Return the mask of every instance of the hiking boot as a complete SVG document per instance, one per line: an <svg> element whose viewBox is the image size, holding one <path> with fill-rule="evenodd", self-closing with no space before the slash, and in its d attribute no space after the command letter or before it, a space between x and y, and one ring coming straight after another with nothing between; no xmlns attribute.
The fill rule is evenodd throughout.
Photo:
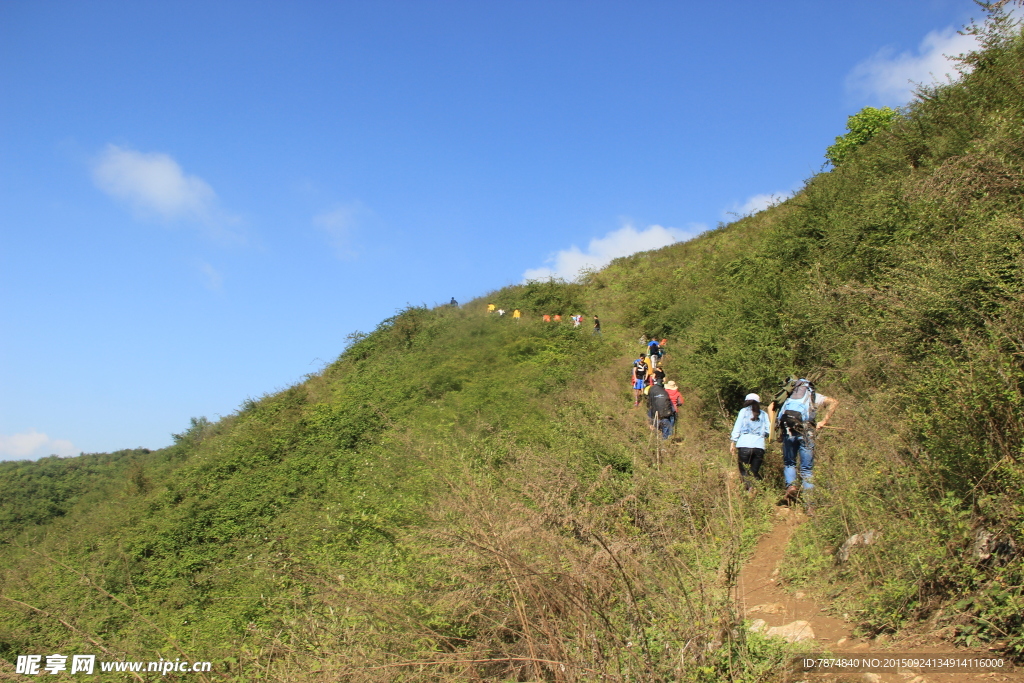
<svg viewBox="0 0 1024 683"><path fill-rule="evenodd" d="M782 504L791 505L796 502L799 495L799 488L796 484L790 484L787 488L784 495Z"/></svg>

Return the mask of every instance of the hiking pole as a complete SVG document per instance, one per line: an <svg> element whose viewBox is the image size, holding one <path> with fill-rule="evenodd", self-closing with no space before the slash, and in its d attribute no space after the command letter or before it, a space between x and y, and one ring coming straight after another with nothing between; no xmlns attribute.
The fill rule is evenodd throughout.
<svg viewBox="0 0 1024 683"><path fill-rule="evenodd" d="M658 411L655 411L653 420L651 426L651 437L653 441L652 447L654 452L654 460L656 465L656 469L660 472L660 444L658 439L657 426L659 423L659 415Z"/></svg>

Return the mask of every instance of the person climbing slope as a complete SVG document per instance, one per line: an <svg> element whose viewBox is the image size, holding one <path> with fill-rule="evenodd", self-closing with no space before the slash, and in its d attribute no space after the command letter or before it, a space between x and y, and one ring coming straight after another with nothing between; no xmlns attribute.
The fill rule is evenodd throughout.
<svg viewBox="0 0 1024 683"><path fill-rule="evenodd" d="M639 406L646 381L648 370L644 354L641 354L633 363L631 378L632 378L632 387L635 393L635 400L634 407Z"/></svg>
<svg viewBox="0 0 1024 683"><path fill-rule="evenodd" d="M667 392L666 388L659 385L653 385L647 388L648 415L651 421L652 427L661 431L662 439L666 440L671 436L676 416L676 409Z"/></svg>
<svg viewBox="0 0 1024 683"><path fill-rule="evenodd" d="M783 451L784 478L787 488L781 504L794 503L800 494L800 488L796 485L798 457L800 477L805 495L814 488L812 480L817 431L826 426L838 406L836 399L817 393L813 384L806 378L796 379L790 378L769 407L769 418L778 431ZM825 416L820 422L816 422L817 412L823 406L826 410ZM809 514L814 510L809 500L805 500Z"/></svg>
<svg viewBox="0 0 1024 683"><path fill-rule="evenodd" d="M650 383L664 386L665 376L665 372L659 362L649 376L648 379Z"/></svg>
<svg viewBox="0 0 1024 683"><path fill-rule="evenodd" d="M601 335L601 326L600 321L596 313L593 317L594 324L593 333L591 334Z"/></svg>
<svg viewBox="0 0 1024 683"><path fill-rule="evenodd" d="M684 400L676 382L669 379L665 384L666 391L673 403L678 413L678 409L683 405Z"/></svg>
<svg viewBox="0 0 1024 683"><path fill-rule="evenodd" d="M737 459L740 474L748 492L754 493L754 479L760 481L762 477L760 471L765 451L765 439L769 436L771 429L771 421L769 415L761 409L759 394L750 393L745 396L743 405L735 421L730 438L730 451Z"/></svg>
<svg viewBox="0 0 1024 683"><path fill-rule="evenodd" d="M518 323L521 318L521 313L519 309L515 309L512 314L512 318L517 321Z"/></svg>
<svg viewBox="0 0 1024 683"><path fill-rule="evenodd" d="M647 344L647 351L652 360L652 363L655 364L660 360L660 345L658 341L652 338Z"/></svg>

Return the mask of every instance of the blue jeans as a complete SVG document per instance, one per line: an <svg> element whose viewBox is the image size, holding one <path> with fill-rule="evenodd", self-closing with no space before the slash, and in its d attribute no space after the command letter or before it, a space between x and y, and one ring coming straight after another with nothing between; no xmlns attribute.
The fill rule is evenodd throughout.
<svg viewBox="0 0 1024 683"><path fill-rule="evenodd" d="M672 436L672 431L676 424L676 416L673 415L671 418L663 418L658 421L658 425L662 430L662 440L666 439Z"/></svg>
<svg viewBox="0 0 1024 683"><path fill-rule="evenodd" d="M808 430L808 433L802 436L783 436L782 441L783 459L785 480L787 486L794 484L797 477L797 457L799 454L800 466L800 476L804 490L813 489L812 476L814 461L814 437L813 430Z"/></svg>

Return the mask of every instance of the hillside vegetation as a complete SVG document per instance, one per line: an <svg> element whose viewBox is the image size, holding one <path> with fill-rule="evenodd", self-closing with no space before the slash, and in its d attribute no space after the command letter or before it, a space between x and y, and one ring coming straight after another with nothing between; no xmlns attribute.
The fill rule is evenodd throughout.
<svg viewBox="0 0 1024 683"><path fill-rule="evenodd" d="M821 391L842 401L834 425L819 441L815 518L801 528L790 550L785 576L857 620L868 634L928 627L959 643L994 642L1017 658L1024 656L1024 472L1021 465L1024 438L1024 38L999 11L977 31L986 47L967 57L960 82L922 90L917 100L787 202L684 243L618 260L576 283L534 283L501 289L463 308L404 309L368 335L355 335L338 360L283 392L246 402L236 414L212 424L196 418L169 449L0 466L4 522L0 552L0 657L68 651L139 660L176 657L215 661L216 680L327 681L526 680L765 681L778 679L786 649L741 628L728 592L744 554L767 525L779 488L777 447L767 456L765 492L751 500L734 492L726 439L734 413L749 390L770 397L789 373L815 377ZM666 366L688 399L677 438L661 447L631 404L627 375L641 332L670 338ZM538 321L541 313L600 313L605 334ZM852 532L879 530L879 541L838 563L834 552ZM526 315L521 323L483 313L488 300Z"/></svg>

